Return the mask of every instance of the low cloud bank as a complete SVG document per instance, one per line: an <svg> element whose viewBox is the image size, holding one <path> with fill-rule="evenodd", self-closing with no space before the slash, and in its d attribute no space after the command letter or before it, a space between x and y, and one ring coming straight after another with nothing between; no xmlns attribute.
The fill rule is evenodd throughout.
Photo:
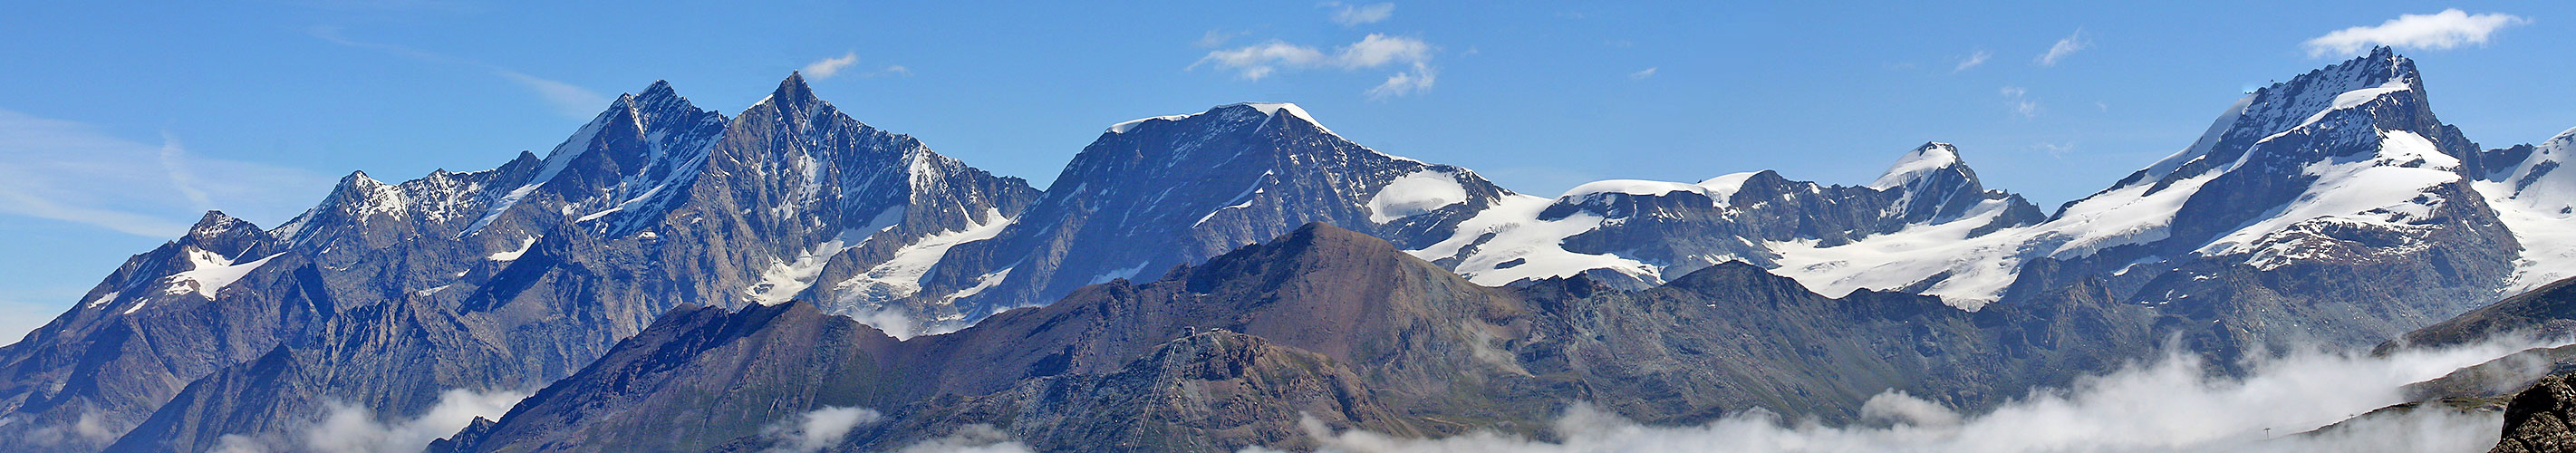
<svg viewBox="0 0 2576 453"><path fill-rule="evenodd" d="M763 451L769 453L796 453L815 452L840 443L852 429L860 425L881 422L885 417L878 411L866 408L826 406L771 425L764 428L763 434L774 440L773 447Z"/></svg>
<svg viewBox="0 0 2576 453"><path fill-rule="evenodd" d="M897 453L1030 453L1032 449L991 425L983 424L966 425L948 436L916 443L903 448Z"/></svg>
<svg viewBox="0 0 2576 453"><path fill-rule="evenodd" d="M227 435L220 437L214 451L224 453L312 452L325 453L369 453L420 452L432 441L457 433L478 417L497 419L530 393L504 390L484 391L451 389L442 393L437 404L417 417L395 420L380 419L370 408L339 401L327 402L328 412L318 420L293 435L294 439L280 439L270 436Z"/></svg>
<svg viewBox="0 0 2576 453"><path fill-rule="evenodd" d="M2370 451L2473 452L2486 450L2498 440L2501 415L2434 409L2354 417L2407 400L2400 387L2534 347L2567 342L2493 341L2450 349L2406 351L2378 358L2355 352L2328 352L2311 348L2253 362L2242 377L2211 377L2200 356L2176 353L2102 375L2082 378L2063 389L2039 389L1982 414L1966 414L1898 391L1880 394L1863 405L1864 424L1836 427L1809 421L1791 423L1763 410L1747 411L1699 426L1648 426L1586 404L1574 405L1555 421L1553 443L1486 431L1439 439L1410 438L1358 430L1335 432L1310 418L1303 425L1325 452L1586 452L1637 451L1814 452L1891 451L1926 452L2047 452ZM2348 419L2353 421L2316 434L2300 434Z"/></svg>

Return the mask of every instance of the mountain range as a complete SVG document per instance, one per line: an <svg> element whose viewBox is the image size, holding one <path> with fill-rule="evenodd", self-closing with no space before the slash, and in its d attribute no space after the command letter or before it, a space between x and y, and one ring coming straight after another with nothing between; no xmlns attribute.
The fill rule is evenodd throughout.
<svg viewBox="0 0 2576 453"><path fill-rule="evenodd" d="M0 451L208 451L238 447L311 448L317 422L421 419L475 391L524 397L501 418L430 428L443 451L759 451L780 445L776 423L824 411L870 420L815 448L874 451L972 433L1051 450L1194 450L1311 447L1314 426L1433 437L1482 430L1544 435L1548 417L1582 401L1646 423L1697 423L1748 410L1853 423L1870 397L1890 389L1970 410L2156 354L2163 340L2224 360L2297 345L2365 347L2411 333L2421 341L2514 311L2480 308L2576 274L2576 177L2556 170L2576 143L2576 129L2533 145L2485 148L2436 118L2414 62L2384 48L2247 93L2182 150L2053 211L1981 182L1955 145L1933 142L1903 152L1881 177L1860 186L1797 181L1767 170L1688 182L1600 180L1552 197L1511 192L1466 169L1390 155L1340 137L1295 104L1247 103L1112 124L1044 189L978 169L845 115L792 74L767 97L731 116L698 108L664 82L620 98L543 157L527 152L495 168L388 183L354 172L305 213L271 228L210 212L183 236L129 259L61 316L0 351Z"/></svg>

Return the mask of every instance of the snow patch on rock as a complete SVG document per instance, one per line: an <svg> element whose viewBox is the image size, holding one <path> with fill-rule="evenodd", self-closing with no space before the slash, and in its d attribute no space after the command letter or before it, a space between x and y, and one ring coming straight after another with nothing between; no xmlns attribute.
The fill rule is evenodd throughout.
<svg viewBox="0 0 2576 453"><path fill-rule="evenodd" d="M2480 181L2473 184L2524 248L2506 292L2517 293L2576 275L2576 171L2565 168L2569 154L2576 151L2576 129L2570 129L2541 144L2522 162L2491 181Z"/></svg>
<svg viewBox="0 0 2576 453"><path fill-rule="evenodd" d="M257 260L237 264L231 259L215 253L191 247L185 248L186 255L193 268L165 278L170 285L164 290L165 294L183 294L194 292L211 301L221 289L235 282L283 253L271 255ZM140 308L142 304L138 305L128 313Z"/></svg>
<svg viewBox="0 0 2576 453"><path fill-rule="evenodd" d="M1606 269L1637 277L1648 282L1660 282L1661 267L1611 254L1588 254L1569 251L1562 245L1565 238L1600 228L1605 218L1589 213L1578 213L1554 220L1538 220L1540 212L1557 201L1550 198L1514 194L1460 223L1450 238L1423 248L1406 252L1426 260L1437 260L1454 257L1461 259L1454 267L1455 271L1480 285L1499 286L1522 280L1569 276L1593 269ZM1476 247L1474 253L1459 257L1461 251L1472 245Z"/></svg>

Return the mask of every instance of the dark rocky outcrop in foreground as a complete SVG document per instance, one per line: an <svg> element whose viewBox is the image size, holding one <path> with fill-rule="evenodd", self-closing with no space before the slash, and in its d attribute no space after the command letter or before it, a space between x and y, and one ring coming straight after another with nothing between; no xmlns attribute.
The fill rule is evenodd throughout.
<svg viewBox="0 0 2576 453"><path fill-rule="evenodd" d="M2550 452L2576 451L2576 429L2571 429L2570 420L2576 420L2576 388L2568 381L2569 375L2557 375L2541 379L2539 383L2515 396L2505 409L2505 420L2502 430L2503 438L2491 452L2500 453Z"/></svg>

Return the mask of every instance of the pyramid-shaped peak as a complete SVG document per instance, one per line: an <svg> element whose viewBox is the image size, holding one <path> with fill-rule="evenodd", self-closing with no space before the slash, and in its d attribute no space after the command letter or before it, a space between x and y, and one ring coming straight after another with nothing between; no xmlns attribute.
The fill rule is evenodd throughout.
<svg viewBox="0 0 2576 453"><path fill-rule="evenodd" d="M659 100L672 99L682 99L668 80L657 80L645 89L637 93L634 98L643 103L652 103Z"/></svg>
<svg viewBox="0 0 2576 453"><path fill-rule="evenodd" d="M803 104L815 98L809 85L799 72L791 71L790 75L786 77L772 93L769 99L784 104Z"/></svg>
<svg viewBox="0 0 2576 453"><path fill-rule="evenodd" d="M699 110L685 98L679 95L674 87L666 80L658 80L646 88L634 94L622 95L619 101L621 106L634 109L645 116L682 115L694 114Z"/></svg>
<svg viewBox="0 0 2576 453"><path fill-rule="evenodd" d="M2372 52L2305 73L2286 81L2277 82L2256 93L2259 103L2265 101L2279 102L2292 98L2329 97L2354 90L2383 86L2406 86L2420 88L2420 75L2411 59L2395 53L2393 49L2384 46L2375 48Z"/></svg>
<svg viewBox="0 0 2576 453"><path fill-rule="evenodd" d="M1893 164L1877 179L1868 186L1877 189L1886 189L1905 186L1939 173L1958 172L1966 172L1964 161L1959 156L1955 146L1940 142L1928 142L1906 153Z"/></svg>

